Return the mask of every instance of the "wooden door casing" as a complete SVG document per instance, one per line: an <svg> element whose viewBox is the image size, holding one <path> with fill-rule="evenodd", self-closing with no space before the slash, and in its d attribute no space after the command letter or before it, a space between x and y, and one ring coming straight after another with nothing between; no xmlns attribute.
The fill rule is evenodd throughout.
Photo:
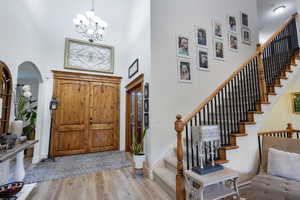
<svg viewBox="0 0 300 200"><path fill-rule="evenodd" d="M53 111L53 119L51 145L50 155L54 157L59 156L70 155L94 152L119 149L119 138L120 86L120 77L103 76L69 72L54 71L54 88L53 97L57 98L59 102L57 110Z"/></svg>
<svg viewBox="0 0 300 200"><path fill-rule="evenodd" d="M119 147L119 130L118 126L119 122L119 111L118 113L119 105L119 86L115 84L109 83L91 82L90 87L91 87L90 104L90 124L89 126L90 152L104 151L107 150L117 150Z"/></svg>

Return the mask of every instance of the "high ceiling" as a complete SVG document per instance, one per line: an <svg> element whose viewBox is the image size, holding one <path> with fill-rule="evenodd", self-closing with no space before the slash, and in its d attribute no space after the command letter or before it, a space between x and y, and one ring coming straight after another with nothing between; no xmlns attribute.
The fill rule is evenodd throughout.
<svg viewBox="0 0 300 200"><path fill-rule="evenodd" d="M261 34L265 38L269 36L277 30L280 26L282 24L294 13L298 10L296 8L296 4L295 0L257 0L258 2L258 9L259 25L259 29ZM283 5L286 7L282 13L278 14L274 13L273 9L279 6Z"/></svg>

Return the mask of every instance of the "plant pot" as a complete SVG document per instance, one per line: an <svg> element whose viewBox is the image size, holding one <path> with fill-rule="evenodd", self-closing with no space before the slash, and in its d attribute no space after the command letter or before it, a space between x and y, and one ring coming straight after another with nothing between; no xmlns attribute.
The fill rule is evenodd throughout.
<svg viewBox="0 0 300 200"><path fill-rule="evenodd" d="M145 156L144 154L141 154L137 155L133 155L133 157L135 164L135 169L143 169L143 164L145 160Z"/></svg>

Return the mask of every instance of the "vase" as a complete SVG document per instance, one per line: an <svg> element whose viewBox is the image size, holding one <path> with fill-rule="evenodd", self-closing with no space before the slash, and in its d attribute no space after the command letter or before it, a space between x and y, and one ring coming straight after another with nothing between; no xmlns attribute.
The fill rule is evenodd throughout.
<svg viewBox="0 0 300 200"><path fill-rule="evenodd" d="M12 121L11 126L11 133L16 135L18 139L19 138L22 136L23 130L23 123L25 123L21 120L14 120L16 121Z"/></svg>

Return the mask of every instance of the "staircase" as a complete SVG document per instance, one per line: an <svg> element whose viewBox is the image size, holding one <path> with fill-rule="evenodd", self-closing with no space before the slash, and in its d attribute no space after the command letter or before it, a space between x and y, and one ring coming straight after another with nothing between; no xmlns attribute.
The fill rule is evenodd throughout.
<svg viewBox="0 0 300 200"><path fill-rule="evenodd" d="M296 59L299 59L299 52L296 19L297 14L294 14L289 21L280 28L265 44L257 46L257 52L243 64L219 87L201 104L190 114L182 118L181 115L176 116L175 129L177 133L177 144L173 151L169 156L165 157L161 164L153 170L153 174L154 180L158 182L172 198L180 200L185 199L184 176L184 170L194 167L199 165L199 160L198 150L193 148L191 129L193 126L210 125L219 125L221 134L221 149L217 152L215 152L214 159L218 163L234 168L239 161L237 159L240 148L247 148L247 142L253 141L253 133L258 131L257 123L263 122L254 120L264 115L265 106L271 107L272 98L277 95L276 89L283 87L282 81L287 81L293 71L293 67L297 66ZM248 150L252 152L251 157L255 157L257 152L258 146L253 144ZM205 162L209 163L212 155L208 154L205 157ZM252 131L248 128L252 126L254 127ZM240 147L237 145L245 145Z"/></svg>

